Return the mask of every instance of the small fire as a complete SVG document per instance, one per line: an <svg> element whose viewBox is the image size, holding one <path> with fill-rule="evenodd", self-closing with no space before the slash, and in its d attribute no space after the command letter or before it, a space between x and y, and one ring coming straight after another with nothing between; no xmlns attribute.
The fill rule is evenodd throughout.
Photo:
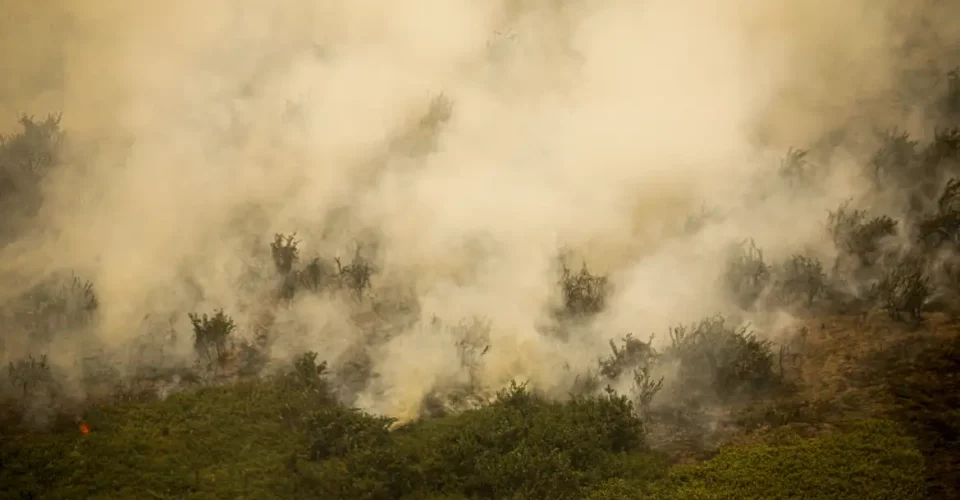
<svg viewBox="0 0 960 500"><path fill-rule="evenodd" d="M85 435L89 434L90 430L91 430L89 425L85 422L83 422L79 424L79 429L82 434Z"/></svg>

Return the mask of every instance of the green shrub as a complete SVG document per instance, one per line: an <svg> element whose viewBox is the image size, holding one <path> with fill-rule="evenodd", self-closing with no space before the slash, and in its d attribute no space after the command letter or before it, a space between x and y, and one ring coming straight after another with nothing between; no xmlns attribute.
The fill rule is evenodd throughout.
<svg viewBox="0 0 960 500"><path fill-rule="evenodd" d="M512 385L487 406L452 417L417 422L394 431L389 442L382 428L387 421L357 413L347 416L328 414L329 418L346 418L350 425L361 430L354 444L348 453L304 468L306 486L313 494L339 498L401 498L407 495L418 497L428 494L460 495L473 498L580 498L586 488L623 470L622 454L643 452L643 424L635 415L628 398L611 394L595 398L576 398L566 403L550 402L530 392L522 385Z"/></svg>
<svg viewBox="0 0 960 500"><path fill-rule="evenodd" d="M849 431L812 439L788 438L785 442L724 448L717 457L698 465L680 467L671 471L669 480L662 483L655 495L633 498L674 499L728 499L732 500L805 498L838 500L845 499L883 498L909 500L926 498L923 456L916 450L916 443L894 424L883 421L866 421L853 425ZM597 500L605 498L629 498L621 496L594 496Z"/></svg>

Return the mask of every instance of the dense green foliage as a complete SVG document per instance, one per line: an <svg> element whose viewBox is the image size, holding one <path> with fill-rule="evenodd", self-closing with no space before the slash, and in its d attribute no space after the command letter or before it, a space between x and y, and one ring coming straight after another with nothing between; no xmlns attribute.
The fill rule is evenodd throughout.
<svg viewBox="0 0 960 500"><path fill-rule="evenodd" d="M1 442L0 485L22 498L509 498L658 498L663 499L788 498L802 490L804 498L924 498L923 459L911 440L890 422L867 422L817 438L802 438L784 429L756 444L724 448L717 457L698 465L670 467L663 457L644 445L644 427L625 398L611 394L556 403L542 399L522 386L512 386L483 408L448 417L412 423L390 430L393 421L340 406L331 398L322 375L324 367L306 355L296 369L261 382L251 381L171 395L166 400L90 408L84 418L92 430L85 436L70 422L51 433L21 434Z"/></svg>

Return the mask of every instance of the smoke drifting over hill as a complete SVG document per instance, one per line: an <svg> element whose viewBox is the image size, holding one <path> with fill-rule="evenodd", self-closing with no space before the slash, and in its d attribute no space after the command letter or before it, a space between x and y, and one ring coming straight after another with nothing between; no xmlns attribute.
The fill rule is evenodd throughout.
<svg viewBox="0 0 960 500"><path fill-rule="evenodd" d="M434 316L449 325L474 316L489 319L489 350L476 375L482 388L495 389L512 378L528 378L542 390L565 394L578 368L592 365L611 339L632 332L642 337L716 312L742 314L719 283L730 243L751 236L773 261L801 251L829 258L835 251L822 230L827 211L866 190L860 150L833 150L815 159L825 167L815 189L788 192L775 170L788 148L824 143L839 129L867 134L870 126L909 123L914 137L929 137L935 120L924 97L936 82L924 75L956 45L960 17L950 2L881 2L652 0L643 2L551 0L480 2L459 0L331 1L174 0L153 5L105 0L5 3L0 24L0 68L6 77L0 85L1 126L14 125L15 112L62 111L66 142L61 167L45 180L41 211L0 250L1 298L12 300L55 273L74 272L95 284L99 304L96 322L44 345L25 333L9 336L3 346L4 361L43 351L66 373L78 373L81 359L100 349L121 350L152 329L181 331L178 355L191 356L188 312L225 308L249 337L264 314L273 316L274 356L281 358L310 348L335 365L361 344L377 377L356 392L357 405L403 418L413 417L434 387L465 375L452 330L430 325ZM357 245L376 267L369 299L304 295L287 306L273 306L269 241L274 232L297 233L304 260L314 254L350 260ZM599 316L556 336L551 311L559 302L556 259L561 248L611 279L613 293ZM370 341L356 324L370 303L416 298L415 323L399 323L385 341ZM704 206L719 212L723 219L692 234L684 224ZM755 321L782 327L780 316Z"/></svg>

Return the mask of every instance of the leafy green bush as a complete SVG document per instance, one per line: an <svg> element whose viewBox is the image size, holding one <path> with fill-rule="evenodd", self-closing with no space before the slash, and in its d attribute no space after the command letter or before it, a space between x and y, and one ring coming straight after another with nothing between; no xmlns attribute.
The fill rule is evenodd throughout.
<svg viewBox="0 0 960 500"><path fill-rule="evenodd" d="M499 393L495 401L482 408L468 411L454 417L417 422L394 431L389 440L381 429L386 421L356 413L347 416L349 425L362 430L352 445L340 445L339 450L351 449L346 454L303 467L305 488L315 495L331 498L398 498L442 494L477 498L580 498L589 487L623 471L623 454L644 452L643 426L626 397L611 394L594 398L576 398L566 403L550 402L530 392L522 385L515 384ZM327 417L344 418L336 413Z"/></svg>
<svg viewBox="0 0 960 500"><path fill-rule="evenodd" d="M626 496L609 485L610 492L596 493L592 499L647 498L667 500L696 499L782 499L795 498L818 499L862 499L866 498L927 499L924 481L924 463L914 441L897 426L887 421L864 421L852 425L846 431L811 439L805 439L786 434L775 443L722 448L717 457L700 464L672 469L668 480L656 485L654 493L648 496Z"/></svg>

